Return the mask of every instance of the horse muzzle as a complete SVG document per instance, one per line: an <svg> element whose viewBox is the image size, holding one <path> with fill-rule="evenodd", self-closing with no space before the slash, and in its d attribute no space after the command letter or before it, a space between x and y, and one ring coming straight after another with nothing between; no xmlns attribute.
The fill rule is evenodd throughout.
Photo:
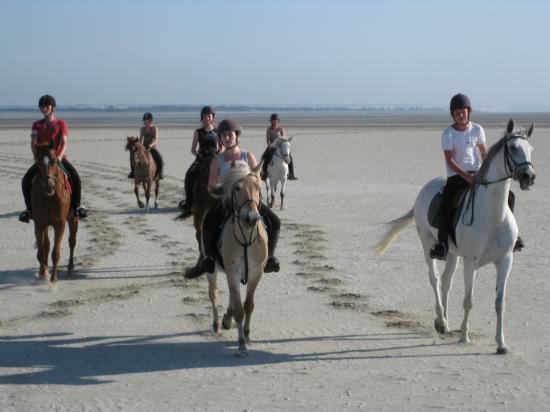
<svg viewBox="0 0 550 412"><path fill-rule="evenodd" d="M246 226L251 227L251 228L256 226L258 222L260 217L259 213L255 211L247 210L248 211L243 211L241 214L241 220Z"/></svg>
<svg viewBox="0 0 550 412"><path fill-rule="evenodd" d="M529 190L530 186L532 186L534 183L536 176L536 175L533 170L532 167L527 167L527 168L521 171L520 171L516 174L516 178L519 183L522 190Z"/></svg>

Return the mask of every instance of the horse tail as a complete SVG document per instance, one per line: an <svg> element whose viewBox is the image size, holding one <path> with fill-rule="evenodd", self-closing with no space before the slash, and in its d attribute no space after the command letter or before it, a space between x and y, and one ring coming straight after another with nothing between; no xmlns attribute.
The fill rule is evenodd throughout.
<svg viewBox="0 0 550 412"><path fill-rule="evenodd" d="M384 254L394 240L402 230L411 225L414 221L414 208L410 208L412 209L404 215L398 218L386 223L389 227L388 231L382 240L381 240L374 246L375 252L378 256Z"/></svg>

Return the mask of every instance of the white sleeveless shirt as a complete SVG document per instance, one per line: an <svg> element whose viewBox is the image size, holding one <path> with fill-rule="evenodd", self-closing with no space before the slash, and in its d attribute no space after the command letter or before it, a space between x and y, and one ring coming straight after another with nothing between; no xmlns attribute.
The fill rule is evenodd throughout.
<svg viewBox="0 0 550 412"><path fill-rule="evenodd" d="M223 155L217 155L219 166L219 175L222 181L224 179L231 167L231 164L233 160L231 160L227 162L224 160ZM248 164L248 152L245 150L241 150L241 158L237 160L241 160L244 161Z"/></svg>

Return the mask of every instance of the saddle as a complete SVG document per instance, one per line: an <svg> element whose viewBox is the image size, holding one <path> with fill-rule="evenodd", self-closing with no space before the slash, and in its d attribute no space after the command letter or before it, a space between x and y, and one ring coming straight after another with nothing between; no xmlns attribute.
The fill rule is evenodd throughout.
<svg viewBox="0 0 550 412"><path fill-rule="evenodd" d="M450 203L448 213L448 233L454 243L456 244L456 226L460 217L463 205L468 191L470 190L469 185L466 184L458 188L453 195ZM428 210L428 221L431 226L441 229L441 219L440 212L442 200L442 190L437 192L431 201Z"/></svg>
<svg viewBox="0 0 550 412"><path fill-rule="evenodd" d="M71 186L69 173L64 167L62 162L59 162L59 166L62 171L63 171L64 181L66 187L70 194L72 195L72 188Z"/></svg>

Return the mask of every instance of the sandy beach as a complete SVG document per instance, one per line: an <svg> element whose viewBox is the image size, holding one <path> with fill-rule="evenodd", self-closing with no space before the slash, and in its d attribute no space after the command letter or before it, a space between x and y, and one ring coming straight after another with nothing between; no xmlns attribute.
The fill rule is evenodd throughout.
<svg viewBox="0 0 550 412"><path fill-rule="evenodd" d="M83 178L83 202L90 211L89 218L81 222L76 250L76 275L66 278L67 240L63 241L61 280L55 284L38 280L33 224L18 223L17 216L22 209L21 178L32 162L29 139L31 121L3 114L0 130L2 189L0 204L0 411L295 411L299 410L402 411L450 410L473 411L544 411L550 402L550 329L548 318L550 243L548 239L550 176L546 160L550 155L550 122L546 116L522 114L517 122L524 127L536 120L533 161L537 177L532 190L522 192L516 182L511 185L516 193L516 219L527 248L516 255L507 290L505 333L511 354L495 356L495 269L490 265L479 270L471 316L472 344L457 344L462 313L463 285L461 264L456 274L449 305L451 334L442 337L434 331L434 298L415 228L405 230L383 257L374 256L372 248L385 232L384 223L409 211L422 184L445 171L439 142L441 132L449 120L447 115L367 118L332 115L289 115L283 123L292 139L298 181L288 182L284 211L275 210L283 222L278 250L282 271L264 275L257 290L249 357L236 358L236 329L213 335L206 279L184 280L183 269L196 263L197 249L192 221L176 222L178 202L183 198L183 177L193 158L189 151L196 114L181 124L159 118L160 137L159 148L166 162L165 177L160 186L160 207L145 213L137 207L129 174L128 153L124 151L126 136L138 134L139 122L130 127L125 120L62 116L70 125L68 157ZM244 130L240 143L259 157L264 149L268 116L242 113ZM489 114L486 119L472 118L483 125L490 145L501 136L508 118ZM219 275L222 311L228 302L224 274Z"/></svg>

